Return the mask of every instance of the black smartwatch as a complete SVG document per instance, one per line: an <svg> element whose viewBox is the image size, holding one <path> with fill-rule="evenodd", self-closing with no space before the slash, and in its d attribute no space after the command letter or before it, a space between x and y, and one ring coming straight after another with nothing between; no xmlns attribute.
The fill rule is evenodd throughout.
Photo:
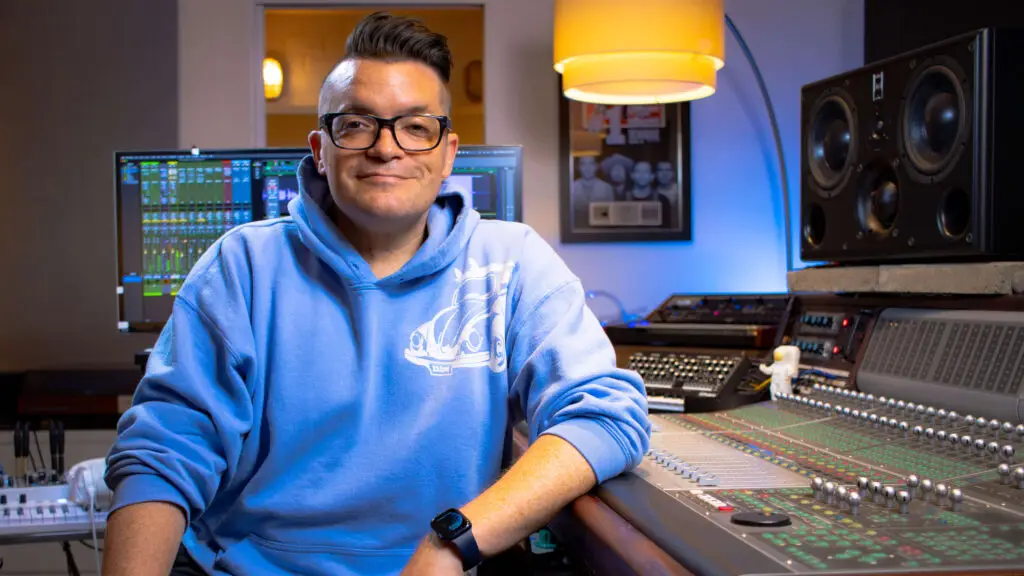
<svg viewBox="0 0 1024 576"><path fill-rule="evenodd" d="M463 570L467 571L477 566L482 560L477 543L472 533L470 520L457 509L453 508L445 511L436 516L431 522L431 527L441 541L453 545L457 550L462 560Z"/></svg>

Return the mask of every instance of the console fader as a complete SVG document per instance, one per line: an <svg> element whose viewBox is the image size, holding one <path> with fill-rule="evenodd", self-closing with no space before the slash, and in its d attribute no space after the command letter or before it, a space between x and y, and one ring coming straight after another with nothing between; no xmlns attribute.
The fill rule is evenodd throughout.
<svg viewBox="0 0 1024 576"><path fill-rule="evenodd" d="M636 471L599 486L599 497L694 574L904 574L909 573L1024 574L1024 422L1017 411L1023 405L1020 374L1024 367L1024 348L1015 344L1024 337L1024 313L878 308L846 323L857 332L832 338L836 346L848 346L847 355L820 346L803 366L808 371L799 380L793 394L725 411L651 415L654 426L651 449ZM795 308L796 336L817 319ZM860 308L847 314L819 314L839 324L864 312Z"/></svg>

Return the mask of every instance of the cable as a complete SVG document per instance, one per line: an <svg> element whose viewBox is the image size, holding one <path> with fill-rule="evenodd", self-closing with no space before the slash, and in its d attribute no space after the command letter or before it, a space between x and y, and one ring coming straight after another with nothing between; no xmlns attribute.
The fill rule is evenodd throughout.
<svg viewBox="0 0 1024 576"><path fill-rule="evenodd" d="M725 18L727 26L735 37L749 64L753 71L762 95L768 114L780 166L781 186L784 208L785 243L787 272L793 271L793 262L790 208L788 179L780 132L771 100L759 68L753 56L742 35L731 18L726 13Z"/></svg>
<svg viewBox="0 0 1024 576"><path fill-rule="evenodd" d="M98 542L95 513L95 495L96 491L92 477L91 469L85 469L88 476L87 491L89 498L89 514L93 543L93 547L96 566L96 570L97 576L101 576L101 568L100 547Z"/></svg>
<svg viewBox="0 0 1024 576"><path fill-rule="evenodd" d="M618 309L621 320L623 324L627 324L639 318L635 315L631 315L626 312L625 306L621 300L618 297L611 293L603 290L592 290L590 291L586 291L585 296L588 300L598 297L603 297L612 301Z"/></svg>

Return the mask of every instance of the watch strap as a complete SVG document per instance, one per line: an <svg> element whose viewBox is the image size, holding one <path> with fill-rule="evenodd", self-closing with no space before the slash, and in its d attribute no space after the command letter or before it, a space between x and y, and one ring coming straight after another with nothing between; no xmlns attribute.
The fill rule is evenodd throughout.
<svg viewBox="0 0 1024 576"><path fill-rule="evenodd" d="M462 561L464 571L467 571L477 566L482 560L479 548L471 529L464 532L452 540L451 542L457 549Z"/></svg>

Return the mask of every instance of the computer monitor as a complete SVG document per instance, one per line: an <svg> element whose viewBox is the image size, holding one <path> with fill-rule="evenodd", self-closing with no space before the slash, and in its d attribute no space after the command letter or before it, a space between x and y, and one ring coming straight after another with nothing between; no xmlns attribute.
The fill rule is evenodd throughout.
<svg viewBox="0 0 1024 576"><path fill-rule="evenodd" d="M444 187L457 187L472 199L473 206L483 218L510 221L522 221L522 146L501 146L471 145L459 147L451 176L445 182Z"/></svg>
<svg viewBox="0 0 1024 576"><path fill-rule="evenodd" d="M297 169L302 159L310 153L308 148L146 151L115 153L116 185L115 190L118 267L118 330L125 332L148 332L161 330L171 312L174 298L195 262L211 244L233 227L248 222L288 215L287 203L298 194ZM522 151L520 146L460 146L451 177L443 185L461 188L484 218L521 221Z"/></svg>

